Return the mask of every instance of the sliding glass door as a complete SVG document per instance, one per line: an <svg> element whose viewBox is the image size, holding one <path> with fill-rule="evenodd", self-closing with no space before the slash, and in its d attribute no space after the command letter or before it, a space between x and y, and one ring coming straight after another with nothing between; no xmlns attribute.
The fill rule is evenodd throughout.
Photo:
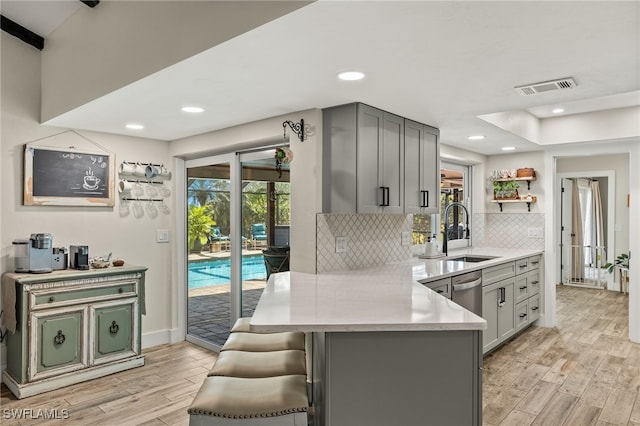
<svg viewBox="0 0 640 426"><path fill-rule="evenodd" d="M289 219L290 215L289 170L286 164L276 171L273 148L265 151L219 156L187 161L186 169L187 271L187 322L187 340L217 351L227 339L232 325L239 317L252 315L264 288L269 274L281 270L288 270L289 248Z"/></svg>

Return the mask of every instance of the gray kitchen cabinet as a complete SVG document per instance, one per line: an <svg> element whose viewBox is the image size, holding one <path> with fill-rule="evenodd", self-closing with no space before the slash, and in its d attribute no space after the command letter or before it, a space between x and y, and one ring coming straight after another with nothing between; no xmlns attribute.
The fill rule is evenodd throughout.
<svg viewBox="0 0 640 426"><path fill-rule="evenodd" d="M353 103L323 109L323 170L322 211L326 213L346 214L363 213L378 213L399 214L413 212L438 212L439 194L439 134L438 129L416 123L385 111L360 103ZM407 158L411 158L409 183L411 188L406 187L407 177L406 172ZM411 201L409 207L405 202L406 193L411 195ZM404 151L409 147L410 157ZM416 134L417 126L420 131Z"/></svg>
<svg viewBox="0 0 640 426"><path fill-rule="evenodd" d="M483 317L487 322L487 328L483 334L483 352L487 352L500 344L513 335L515 331L514 302L514 286L515 280L513 277L502 281L483 286Z"/></svg>
<svg viewBox="0 0 640 426"><path fill-rule="evenodd" d="M85 271L69 270L55 271L48 274L27 274L7 273L3 282L3 291L15 291L15 311L17 322L15 333L9 332L7 336L7 367L3 373L3 381L18 398L22 398L143 365L144 357L141 352L141 316L144 305L144 267L126 266Z"/></svg>
<svg viewBox="0 0 640 426"><path fill-rule="evenodd" d="M439 129L409 120L405 120L404 159L405 180L404 191L404 213L420 214L439 213L440 205L440 192Z"/></svg>
<svg viewBox="0 0 640 426"><path fill-rule="evenodd" d="M441 295L449 299L451 298L451 278L446 278L438 280L429 282L424 284L432 290Z"/></svg>
<svg viewBox="0 0 640 426"><path fill-rule="evenodd" d="M404 122L403 118L363 104L357 104L358 118L356 136L356 149L357 213L403 213L403 188L404 132Z"/></svg>

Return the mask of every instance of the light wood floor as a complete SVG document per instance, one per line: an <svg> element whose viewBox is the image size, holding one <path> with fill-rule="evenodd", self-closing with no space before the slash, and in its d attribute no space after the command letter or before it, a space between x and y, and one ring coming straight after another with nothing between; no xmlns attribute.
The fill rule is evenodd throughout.
<svg viewBox="0 0 640 426"><path fill-rule="evenodd" d="M188 417L187 410L216 358L216 354L186 342L176 344L159 346L143 351L145 355L145 366L46 393L18 400L11 393L3 383L0 401L0 424L5 425L31 424L46 425L87 425L114 426L143 425L149 426L188 425ZM38 409L58 409L58 418L64 415L63 409L68 410L68 419L44 421L42 419L25 421L6 418L9 409L31 409L34 414L26 417L35 417Z"/></svg>
<svg viewBox="0 0 640 426"><path fill-rule="evenodd" d="M531 327L514 340L484 359L483 415L486 426L510 425L525 426L533 424L554 425L640 425L640 344L629 343L627 321L628 297L619 293L569 287L558 287L558 329ZM143 367L17 401L3 384L0 400L0 425L30 424L55 425L158 425L188 425L187 408L216 358L215 354L182 341L174 345L165 345L145 350L146 363ZM69 419L45 421L8 419L6 410L27 409L68 410Z"/></svg>
<svg viewBox="0 0 640 426"><path fill-rule="evenodd" d="M557 329L531 327L523 334L484 359L483 408L483 424L499 426L559 425L640 425L640 400L637 395L640 388L640 345L628 342L628 296L615 292L562 286L557 288Z"/></svg>

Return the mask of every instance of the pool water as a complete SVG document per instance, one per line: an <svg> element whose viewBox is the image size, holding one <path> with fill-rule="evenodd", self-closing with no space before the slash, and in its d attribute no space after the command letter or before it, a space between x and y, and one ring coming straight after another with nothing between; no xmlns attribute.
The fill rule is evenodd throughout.
<svg viewBox="0 0 640 426"><path fill-rule="evenodd" d="M188 263L188 288L191 289L230 283L230 258L225 259L221 259L193 262ZM255 256L242 256L242 280L266 280L266 270L262 254Z"/></svg>

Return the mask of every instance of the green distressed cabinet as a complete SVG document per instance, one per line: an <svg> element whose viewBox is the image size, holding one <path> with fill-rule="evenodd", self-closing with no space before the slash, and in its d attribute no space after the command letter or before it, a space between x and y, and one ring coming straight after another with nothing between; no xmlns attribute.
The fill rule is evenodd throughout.
<svg viewBox="0 0 640 426"><path fill-rule="evenodd" d="M17 326L15 333L9 333L7 340L7 367L3 373L3 381L18 398L22 398L143 365L145 360L141 352L141 316L144 312L144 282L146 267L126 266L84 271L66 270L43 274L4 274L3 284L15 289Z"/></svg>

